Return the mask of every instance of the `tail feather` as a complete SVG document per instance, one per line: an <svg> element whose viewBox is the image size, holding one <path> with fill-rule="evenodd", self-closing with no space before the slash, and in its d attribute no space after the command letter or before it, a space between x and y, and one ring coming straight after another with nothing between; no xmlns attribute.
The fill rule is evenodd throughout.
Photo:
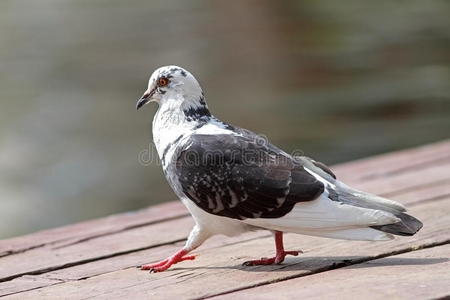
<svg viewBox="0 0 450 300"><path fill-rule="evenodd" d="M403 205L395 201L361 191L351 188L340 182L339 182L337 187L339 192L339 200L345 203L361 207L379 210L391 213L401 221L390 224L369 226L372 228L384 232L394 234L394 235L409 236L413 235L422 228L423 225L421 221L405 213L406 209Z"/></svg>
<svg viewBox="0 0 450 300"><path fill-rule="evenodd" d="M360 207L380 210L389 212L394 214L398 214L406 211L406 209L401 203L375 195L352 188L348 186L341 182L337 182L337 191L339 195L339 201L352 205Z"/></svg>
<svg viewBox="0 0 450 300"><path fill-rule="evenodd" d="M392 224L382 225L370 226L371 228L396 235L405 236L412 236L422 228L423 223L417 219L405 213L402 213L394 215L402 221Z"/></svg>

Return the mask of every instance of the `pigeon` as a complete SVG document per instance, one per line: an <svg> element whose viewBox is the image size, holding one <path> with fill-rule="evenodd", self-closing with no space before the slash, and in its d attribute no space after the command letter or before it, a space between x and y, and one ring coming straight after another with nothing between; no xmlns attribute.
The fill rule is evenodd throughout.
<svg viewBox="0 0 450 300"><path fill-rule="evenodd" d="M395 201L354 189L339 181L331 169L324 164L305 156L291 155L272 144L265 138L250 131L222 121L211 114L199 83L191 73L179 66L164 66L154 71L149 80L147 89L136 105L138 109L151 102L157 102L159 107L154 117L152 127L153 139L168 183L187 208L195 222L185 244L178 252L159 262L140 266L142 270L161 272L182 261L196 259L190 253L210 237L217 234L232 236L255 230L268 230L274 234L276 250L274 257L246 261L244 265L248 266L278 264L282 263L287 255L297 256L302 251L285 251L283 244L283 232L339 239L377 241L393 239L393 235L406 236L414 235L423 225L419 220L405 213L405 207Z"/></svg>

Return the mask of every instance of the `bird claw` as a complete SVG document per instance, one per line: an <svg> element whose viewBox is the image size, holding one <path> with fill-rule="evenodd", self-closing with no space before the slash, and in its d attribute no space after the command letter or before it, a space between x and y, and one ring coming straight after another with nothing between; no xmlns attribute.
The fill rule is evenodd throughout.
<svg viewBox="0 0 450 300"><path fill-rule="evenodd" d="M281 264L284 260L284 258L288 255L297 256L301 253L304 253L300 250L298 251L284 251L280 253L279 253L274 257L268 258L264 257L258 260L253 260L247 261L242 264L244 266L251 266L264 265Z"/></svg>
<svg viewBox="0 0 450 300"><path fill-rule="evenodd" d="M303 251L301 250L297 250L299 251L286 251L284 252L286 257L286 255L298 256L299 254L303 254Z"/></svg>
<svg viewBox="0 0 450 300"><path fill-rule="evenodd" d="M176 263L181 262L187 260L193 260L196 258L194 255L186 256L181 256L185 253L180 253L182 254L176 254L168 258L157 263L143 265L139 268L142 270L149 270L149 273L154 273L161 272L166 270Z"/></svg>
<svg viewBox="0 0 450 300"><path fill-rule="evenodd" d="M169 258L164 260L163 260L157 263L150 264L146 264L141 266L140 267L141 270L150 270L150 271L157 267L162 266L168 263L169 262Z"/></svg>

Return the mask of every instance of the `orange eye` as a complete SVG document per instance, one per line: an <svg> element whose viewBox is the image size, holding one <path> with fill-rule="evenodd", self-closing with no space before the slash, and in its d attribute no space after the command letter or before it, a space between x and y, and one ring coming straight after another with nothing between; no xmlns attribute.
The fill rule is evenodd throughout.
<svg viewBox="0 0 450 300"><path fill-rule="evenodd" d="M169 84L169 79L165 78L166 77L162 77L158 79L158 85L161 87L165 86Z"/></svg>

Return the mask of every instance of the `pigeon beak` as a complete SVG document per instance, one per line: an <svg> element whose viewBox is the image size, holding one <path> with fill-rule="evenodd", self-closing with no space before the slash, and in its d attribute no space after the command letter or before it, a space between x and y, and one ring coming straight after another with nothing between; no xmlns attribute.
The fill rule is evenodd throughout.
<svg viewBox="0 0 450 300"><path fill-rule="evenodd" d="M150 91L146 91L138 101L136 105L136 109L138 110L139 109L146 104L151 101L151 98L155 92L155 89L154 89Z"/></svg>

